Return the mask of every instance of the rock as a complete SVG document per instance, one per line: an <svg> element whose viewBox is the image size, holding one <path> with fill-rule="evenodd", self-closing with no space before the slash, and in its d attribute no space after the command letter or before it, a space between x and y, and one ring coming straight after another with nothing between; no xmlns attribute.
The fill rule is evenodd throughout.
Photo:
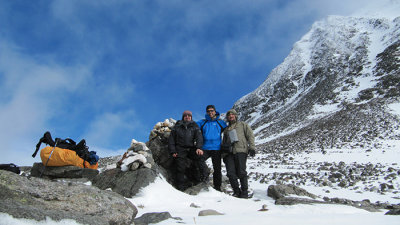
<svg viewBox="0 0 400 225"><path fill-rule="evenodd" d="M83 224L97 224L101 225L116 224L131 224L137 213L136 207L130 202L117 193L101 190L95 187L81 184L54 182L44 179L22 176L6 171L0 171L0 212L9 214L16 218L22 218L31 219L39 221L44 220L49 217L53 220L72 219Z"/></svg>
<svg viewBox="0 0 400 225"><path fill-rule="evenodd" d="M156 212L152 213L146 213L142 215L142 216L135 219L134 220L134 224L137 225L142 225L155 224L168 219L172 218L176 220L182 220L181 218L177 217L172 217L169 212Z"/></svg>
<svg viewBox="0 0 400 225"><path fill-rule="evenodd" d="M132 171L142 167L151 168L155 166L155 162L154 161L151 153L145 143L141 142L138 142L134 139L132 139L130 148L125 152L120 160L116 163L116 167L121 169L123 172L130 170Z"/></svg>
<svg viewBox="0 0 400 225"><path fill-rule="evenodd" d="M170 184L175 185L175 170L174 161L172 157L169 153L168 146L168 141L170 134L171 130L177 121L172 119L168 119L162 123L160 122L156 124L151 132L148 143L147 144L152 153L153 158L155 162L161 169L160 171L166 179ZM186 181L185 186L189 188L196 185L201 182L197 179L195 175L198 171L190 159L186 159L186 165L187 169L185 173Z"/></svg>
<svg viewBox="0 0 400 225"><path fill-rule="evenodd" d="M208 191L210 186L205 183L202 182L198 184L191 187L187 188L184 192L190 195L195 195L199 194L202 190L204 190Z"/></svg>
<svg viewBox="0 0 400 225"><path fill-rule="evenodd" d="M389 210L386 214L385 212L385 215L400 215L400 209L393 209Z"/></svg>
<svg viewBox="0 0 400 225"><path fill-rule="evenodd" d="M267 211L270 209L268 209L266 204L263 204L261 209L257 210L260 211Z"/></svg>
<svg viewBox="0 0 400 225"><path fill-rule="evenodd" d="M31 169L31 176L35 177L39 177L51 179L60 178L87 178L90 180L94 178L94 177L98 175L98 170L90 169L86 168L82 168L74 166L68 166L52 167L48 166L46 167L41 163L34 163Z"/></svg>
<svg viewBox="0 0 400 225"><path fill-rule="evenodd" d="M286 196L291 195L306 196L315 199L316 197L315 195L310 193L303 189L294 185L288 184L290 185L285 185L281 184L283 185L270 185L268 188L267 194L270 198L271 197L276 200L280 198L282 198Z"/></svg>
<svg viewBox="0 0 400 225"><path fill-rule="evenodd" d="M275 202L276 205L288 205L305 204L330 204L324 201L321 201L313 199L306 198L292 197L284 197L277 199Z"/></svg>
<svg viewBox="0 0 400 225"><path fill-rule="evenodd" d="M205 216L220 215L224 215L224 214L219 212L215 210L209 209L205 210L203 210L199 212L198 216Z"/></svg>
<svg viewBox="0 0 400 225"><path fill-rule="evenodd" d="M201 207L195 204L196 203L192 203L191 202L190 207L195 208L199 208Z"/></svg>
<svg viewBox="0 0 400 225"><path fill-rule="evenodd" d="M132 171L128 171L124 172L117 168L113 168L115 169L107 170L97 176L92 180L92 184L97 187L104 190L110 188L115 192L120 194L128 198L130 198L134 196L138 193L141 188L145 187L154 181L158 174L155 169L144 168L140 168L136 170Z"/></svg>

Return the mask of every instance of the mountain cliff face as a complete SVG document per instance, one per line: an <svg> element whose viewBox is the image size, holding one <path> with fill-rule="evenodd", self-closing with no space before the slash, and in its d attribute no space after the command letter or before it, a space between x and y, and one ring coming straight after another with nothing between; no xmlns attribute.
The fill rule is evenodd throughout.
<svg viewBox="0 0 400 225"><path fill-rule="evenodd" d="M316 22L305 36L295 44L291 52L284 62L272 71L262 85L254 91L243 97L234 104L234 108L239 112L239 117L251 125L255 133L260 149L267 151L291 152L296 151L315 150L324 152L326 148L353 148L378 149L389 140L400 140L400 120L399 111L392 108L399 108L400 92L400 12L397 18L350 17L331 16L322 21Z"/></svg>

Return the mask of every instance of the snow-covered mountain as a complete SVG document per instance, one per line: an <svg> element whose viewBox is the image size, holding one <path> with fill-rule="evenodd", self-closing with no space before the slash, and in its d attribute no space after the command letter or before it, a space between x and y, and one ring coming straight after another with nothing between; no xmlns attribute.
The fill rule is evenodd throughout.
<svg viewBox="0 0 400 225"><path fill-rule="evenodd" d="M254 91L243 97L234 104L234 108L239 112L241 119L249 123L254 129L258 145L263 151L286 152L297 152L314 150L323 152L327 148L352 148L379 149L388 140L400 139L400 24L400 10L396 13L378 14L365 14L346 17L338 16L331 16L314 24L309 32L296 43L288 57L268 75L267 79ZM400 9L399 2L393 0L394 8Z"/></svg>

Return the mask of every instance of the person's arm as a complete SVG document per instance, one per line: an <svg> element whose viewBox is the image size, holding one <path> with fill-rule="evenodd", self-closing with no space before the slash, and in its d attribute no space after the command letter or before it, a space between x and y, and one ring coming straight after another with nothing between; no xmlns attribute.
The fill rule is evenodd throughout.
<svg viewBox="0 0 400 225"><path fill-rule="evenodd" d="M169 153L174 157L178 156L177 155L177 153L175 139L176 136L175 129L173 129L170 134L168 144Z"/></svg>
<svg viewBox="0 0 400 225"><path fill-rule="evenodd" d="M202 133L199 128L200 127L196 127L195 131L196 147L196 154L199 155L203 155L202 147L203 145L203 138Z"/></svg>
<svg viewBox="0 0 400 225"><path fill-rule="evenodd" d="M255 139L253 131L250 126L246 123L244 123L245 127L245 134L248 144L249 150L249 154L250 156L254 156L256 152L255 151Z"/></svg>

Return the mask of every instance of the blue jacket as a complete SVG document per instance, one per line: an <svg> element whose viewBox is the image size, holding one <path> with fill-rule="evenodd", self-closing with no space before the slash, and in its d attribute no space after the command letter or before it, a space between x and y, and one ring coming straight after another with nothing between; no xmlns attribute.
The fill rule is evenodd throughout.
<svg viewBox="0 0 400 225"><path fill-rule="evenodd" d="M216 119L214 120L211 119L208 114L205 115L205 119L203 119L197 122L197 123L201 130L203 135L203 150L220 150L221 140L221 135L223 131L223 129L228 126L227 125L223 120L219 119L220 115L219 112L216 112Z"/></svg>

